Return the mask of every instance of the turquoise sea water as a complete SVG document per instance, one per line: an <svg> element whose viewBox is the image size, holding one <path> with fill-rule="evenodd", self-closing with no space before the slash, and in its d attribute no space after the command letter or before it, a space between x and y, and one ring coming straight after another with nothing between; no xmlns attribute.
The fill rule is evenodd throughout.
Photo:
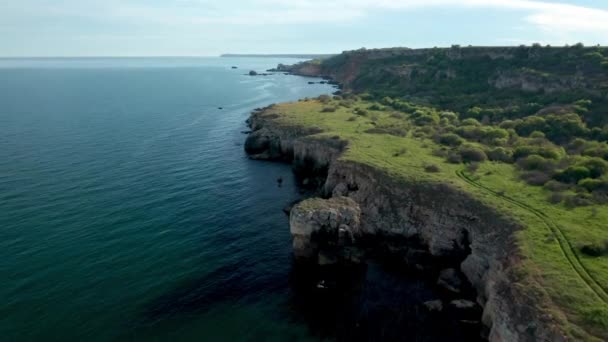
<svg viewBox="0 0 608 342"><path fill-rule="evenodd" d="M0 59L0 341L292 341L441 340L462 338L452 323L430 319L419 309L422 302L436 297L423 280L372 263L348 291L317 292L314 278L293 268L288 220L281 208L301 197L288 165L249 160L243 151L245 122L253 108L332 92L330 85L308 84L309 79L281 74L253 77L244 75L251 69L259 71L296 60L243 58L142 58L100 59ZM285 180L279 188L277 178Z"/></svg>

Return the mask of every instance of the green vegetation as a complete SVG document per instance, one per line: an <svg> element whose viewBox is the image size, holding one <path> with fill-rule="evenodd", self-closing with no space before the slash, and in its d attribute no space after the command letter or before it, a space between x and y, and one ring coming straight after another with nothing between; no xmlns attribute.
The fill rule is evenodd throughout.
<svg viewBox="0 0 608 342"><path fill-rule="evenodd" d="M316 127L323 131L314 137L328 138L338 136L349 143L343 158L379 168L396 177L421 182L437 182L448 183L467 192L527 228L517 233L519 248L524 256L518 270L522 275L520 284L542 301L543 308L561 322L573 340L599 340L608 338L608 203L608 147L605 141L594 136L583 111L577 111L576 106L588 106L588 101L573 100L555 112L538 107L535 113L521 114L519 118L507 117L487 120L477 114L477 109L461 111L418 102L402 97L344 94L339 97L316 99L272 106L264 115L274 115L279 124Z"/></svg>

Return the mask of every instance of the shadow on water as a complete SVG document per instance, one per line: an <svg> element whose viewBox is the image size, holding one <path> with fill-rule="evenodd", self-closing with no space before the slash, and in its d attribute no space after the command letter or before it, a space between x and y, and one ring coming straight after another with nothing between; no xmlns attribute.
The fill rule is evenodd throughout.
<svg viewBox="0 0 608 342"><path fill-rule="evenodd" d="M261 296L268 295L284 291L288 284L285 279L271 275L264 276L255 271L253 267L249 268L245 266L230 264L221 267L201 278L192 280L157 298L147 305L143 312L139 326L150 326L178 316L191 316L207 311L218 303L231 302L239 302L243 304L255 303Z"/></svg>
<svg viewBox="0 0 608 342"><path fill-rule="evenodd" d="M271 295L288 293L288 300L275 309L276 319L297 323L307 327L311 336L323 340L354 341L443 341L448 340L479 341L480 326L445 313L440 314L430 313L423 307L423 302L436 299L440 297L431 284L419 276L392 266L371 261L367 266L339 270L311 268L293 263L288 275L281 276L276 274L261 275L258 269L234 265L224 266L205 276L187 283L157 298L146 306L135 329L144 329L171 319L183 320L201 315L218 305L237 302L241 305L255 305Z"/></svg>
<svg viewBox="0 0 608 342"><path fill-rule="evenodd" d="M367 266L355 269L337 271L312 269L304 267L295 267L292 271L290 282L293 293L291 299L292 313L307 324L312 334L322 339L333 339L341 341L480 341L480 325L446 313L430 313L423 305L424 301L434 300L441 297L429 282L420 278L419 274L403 271L391 265L370 262Z"/></svg>

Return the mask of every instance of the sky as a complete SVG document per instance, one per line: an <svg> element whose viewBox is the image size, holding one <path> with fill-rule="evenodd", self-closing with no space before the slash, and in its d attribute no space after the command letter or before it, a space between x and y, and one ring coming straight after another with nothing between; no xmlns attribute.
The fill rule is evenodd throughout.
<svg viewBox="0 0 608 342"><path fill-rule="evenodd" d="M337 53L345 50L401 46L414 48L459 45L516 45L538 43L556 46L581 42L587 45L608 45L608 1L601 0L370 0L99 0L2 0L0 4L0 57L41 56L212 56L224 53Z"/></svg>

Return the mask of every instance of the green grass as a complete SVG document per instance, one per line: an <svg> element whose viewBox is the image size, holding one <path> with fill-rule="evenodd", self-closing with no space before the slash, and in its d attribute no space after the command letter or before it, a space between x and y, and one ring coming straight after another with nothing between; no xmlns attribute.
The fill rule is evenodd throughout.
<svg viewBox="0 0 608 342"><path fill-rule="evenodd" d="M448 183L472 195L487 205L497 209L525 228L517 233L517 239L523 258L518 269L524 276L521 284L514 285L523 287L540 302L546 312L551 314L562 323L565 330L576 340L608 340L608 257L590 257L579 252L581 246L602 241L608 239L608 207L604 204L569 209L562 204L551 204L546 198L551 194L543 188L528 185L519 179L518 172L513 165L494 162L481 163L475 174L461 173L465 165L447 163L444 158L433 155L433 151L439 147L433 140L422 138L414 138L412 132L416 127L405 119L392 116L390 111L377 111L369 110L370 103L359 101L349 108L339 106L336 100L326 105L314 100L275 105L267 114L279 114L275 122L290 126L317 127L324 131L318 137L338 137L349 141L349 147L341 158L379 168L391 175L412 181ZM409 132L404 136L365 132L369 129L388 128ZM356 107L367 110L367 115L357 115L352 112ZM437 172L428 172L424 169L429 165L439 166ZM335 112L320 112L328 106L338 106Z"/></svg>

